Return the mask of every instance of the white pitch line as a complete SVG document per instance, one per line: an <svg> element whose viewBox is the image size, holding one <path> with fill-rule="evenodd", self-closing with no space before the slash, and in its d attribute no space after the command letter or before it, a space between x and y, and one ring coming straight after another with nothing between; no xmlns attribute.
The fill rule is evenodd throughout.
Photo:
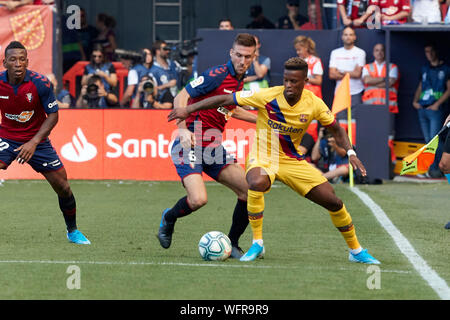
<svg viewBox="0 0 450 320"><path fill-rule="evenodd" d="M373 213L381 225L393 239L395 243L400 250L408 259L421 276L439 296L442 300L450 300L450 289L447 284L427 263L415 250L406 237L398 230L385 213L367 194L355 187L349 189L360 198L363 202Z"/></svg>
<svg viewBox="0 0 450 320"><path fill-rule="evenodd" d="M300 269L305 267L299 266L281 266L277 265L273 266L264 266L248 264L241 264L213 263L188 263L166 262L133 262L95 261L69 261L47 260L0 260L0 264L76 264L103 265L126 265L141 266L164 265L188 267L211 267L234 268L243 268L266 269ZM408 270L380 270L381 272L396 273L412 273ZM342 267L338 270L354 272L355 268L348 268ZM365 273L367 271L360 268L357 270ZM316 270L322 267L314 267L310 269ZM331 269L326 267L324 269Z"/></svg>

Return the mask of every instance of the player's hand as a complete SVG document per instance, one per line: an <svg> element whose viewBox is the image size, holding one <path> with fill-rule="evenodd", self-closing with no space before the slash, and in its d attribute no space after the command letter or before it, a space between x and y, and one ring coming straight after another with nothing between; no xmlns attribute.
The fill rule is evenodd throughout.
<svg viewBox="0 0 450 320"><path fill-rule="evenodd" d="M186 129L179 129L179 133L180 143L184 150L185 149L189 149L195 146L195 137L194 133Z"/></svg>
<svg viewBox="0 0 450 320"><path fill-rule="evenodd" d="M187 108L181 107L177 108L175 108L170 112L168 116L168 120L169 122L174 120L176 119L185 120L189 115L189 114L186 109Z"/></svg>
<svg viewBox="0 0 450 320"><path fill-rule="evenodd" d="M15 160L20 164L23 164L29 161L33 155L36 149L37 145L37 144L32 141L29 141L15 149L14 152L19 152Z"/></svg>
<svg viewBox="0 0 450 320"><path fill-rule="evenodd" d="M367 174L366 170L364 166L357 156L353 155L352 154L349 158L349 162L350 162L352 166L355 171L359 169L362 175L362 176L366 176Z"/></svg>

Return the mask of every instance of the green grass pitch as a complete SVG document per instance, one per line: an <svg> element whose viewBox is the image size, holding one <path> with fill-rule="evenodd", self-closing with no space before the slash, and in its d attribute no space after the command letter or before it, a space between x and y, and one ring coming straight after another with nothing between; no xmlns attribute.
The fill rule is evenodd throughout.
<svg viewBox="0 0 450 320"><path fill-rule="evenodd" d="M172 205L185 194L180 182L104 181L70 181L77 201L77 220L79 228L93 244L86 246L70 244L66 238L64 221L58 207L56 195L45 181L4 181L0 188L0 299L114 299L189 300L218 299L232 300L249 299L254 300L353 299L439 299L438 295L419 274L364 203L345 185L335 185L336 192L343 200L352 216L360 242L375 257L381 261L378 288L369 289L370 275L368 266L348 262L348 251L344 240L332 224L328 213L320 207L299 196L282 184L276 183L265 199L264 228L265 258L251 263L243 263L230 259L223 262L205 262L199 256L197 245L202 235L208 231L217 230L228 233L236 198L230 190L214 182L207 182L208 204L197 212L177 222L171 248L166 250L161 248L156 237L161 211ZM388 183L382 185L357 187L369 195L386 213L394 224L410 242L418 253L441 278L450 284L450 230L444 230L444 224L449 221L449 187L448 183L426 184ZM72 274L67 271L71 265L79 268L79 289L69 289L67 283ZM250 225L241 239L240 245L247 251L251 241Z"/></svg>

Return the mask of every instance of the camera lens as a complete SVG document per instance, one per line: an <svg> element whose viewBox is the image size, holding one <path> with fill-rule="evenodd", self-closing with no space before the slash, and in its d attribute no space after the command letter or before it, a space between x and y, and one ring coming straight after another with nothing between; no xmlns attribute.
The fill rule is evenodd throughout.
<svg viewBox="0 0 450 320"><path fill-rule="evenodd" d="M144 91L149 94L151 94L153 92L154 88L154 83L153 85L152 81L148 80L144 82L143 87Z"/></svg>

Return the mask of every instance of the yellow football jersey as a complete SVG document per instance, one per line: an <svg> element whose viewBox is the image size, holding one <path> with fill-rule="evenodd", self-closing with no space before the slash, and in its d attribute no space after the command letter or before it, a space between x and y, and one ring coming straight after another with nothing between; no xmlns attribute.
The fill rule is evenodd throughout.
<svg viewBox="0 0 450 320"><path fill-rule="evenodd" d="M237 104L241 106L251 106L258 109L256 129L256 136L252 148L252 155L260 159L273 159L277 157L278 161L295 159L300 160L304 160L304 155L299 151L299 146L303 136L312 120L317 120L324 126L330 125L336 120L330 110L324 102L310 91L306 89L303 90L301 98L295 105L290 106L283 95L284 86L270 87L272 88L261 89L257 92L249 91L241 91L234 93L234 99Z"/></svg>

